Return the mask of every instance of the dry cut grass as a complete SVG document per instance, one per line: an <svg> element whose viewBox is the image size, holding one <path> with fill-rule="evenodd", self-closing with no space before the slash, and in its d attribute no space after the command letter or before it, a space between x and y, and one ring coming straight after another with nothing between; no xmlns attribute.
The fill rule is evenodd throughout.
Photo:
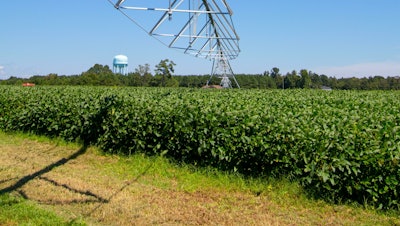
<svg viewBox="0 0 400 226"><path fill-rule="evenodd" d="M67 219L82 219L90 225L377 225L400 225L400 218L387 216L371 211L345 206L335 206L316 201L306 200L303 196L287 192L277 186L271 185L262 192L256 194L247 189L233 189L227 185L214 187L215 179L207 179L207 176L196 176L199 185L190 186L186 179L195 172L186 170L183 174L178 167L171 164L166 168L159 168L158 164L166 164L167 161L160 158L144 158L133 160L122 157L101 155L96 149L72 145L58 144L52 141L39 141L31 137L25 138L18 135L6 135L0 132L0 193L11 193L33 201Z"/></svg>

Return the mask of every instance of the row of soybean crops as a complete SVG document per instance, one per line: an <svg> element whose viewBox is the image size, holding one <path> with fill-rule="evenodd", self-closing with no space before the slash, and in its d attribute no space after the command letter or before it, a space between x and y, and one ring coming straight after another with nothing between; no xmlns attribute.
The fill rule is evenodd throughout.
<svg viewBox="0 0 400 226"><path fill-rule="evenodd" d="M4 131L22 131L54 137L61 137L66 140L79 141L98 146L107 152L125 154L140 152L152 155L163 154L177 160L201 166L210 166L223 170L234 171L250 176L263 176L284 177L298 181L307 189L332 200L352 200L369 204L382 209L399 209L400 175L400 92L396 91L334 91L310 90L209 90L191 89L76 87L22 87L0 86L0 129Z"/></svg>

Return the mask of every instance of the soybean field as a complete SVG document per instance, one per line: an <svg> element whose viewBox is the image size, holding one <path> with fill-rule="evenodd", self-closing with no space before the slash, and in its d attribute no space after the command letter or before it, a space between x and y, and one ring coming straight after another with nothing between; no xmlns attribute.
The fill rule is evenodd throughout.
<svg viewBox="0 0 400 226"><path fill-rule="evenodd" d="M198 166L212 167L254 177L283 177L298 181L313 194L333 201L350 200L372 205L379 209L400 209L400 91L334 91L312 90L217 90L173 88L83 87L53 87L40 86L32 87L0 86L0 129L7 132L19 131L54 137L60 137L68 141L76 141L91 145L96 145L106 152L127 155L140 152L150 155L161 155Z"/></svg>

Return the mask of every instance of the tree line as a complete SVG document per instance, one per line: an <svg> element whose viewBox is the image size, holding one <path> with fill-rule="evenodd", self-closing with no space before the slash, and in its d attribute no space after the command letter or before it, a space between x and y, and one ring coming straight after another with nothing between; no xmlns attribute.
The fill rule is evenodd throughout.
<svg viewBox="0 0 400 226"><path fill-rule="evenodd" d="M102 86L114 86L159 87L185 87L198 88L203 87L209 79L209 84L219 84L221 79L214 75L210 80L211 75L173 75L175 62L165 59L155 66L154 75L151 71L150 64L140 65L132 72L125 75L113 73L111 69L106 65L96 64L86 71L78 75L59 75L54 73L46 75L36 75L29 78L23 78L11 77L5 80L1 80L0 84L5 85L20 85L27 82L39 85L79 85ZM400 77L386 77L378 76L359 78L338 78L321 75L305 69L298 71L294 70L285 74L281 74L279 68L275 67L270 70L264 72L260 74L236 74L235 77L241 87L242 88L275 89L294 89L298 88L309 89L319 89L324 88L329 89L352 90L400 90Z"/></svg>

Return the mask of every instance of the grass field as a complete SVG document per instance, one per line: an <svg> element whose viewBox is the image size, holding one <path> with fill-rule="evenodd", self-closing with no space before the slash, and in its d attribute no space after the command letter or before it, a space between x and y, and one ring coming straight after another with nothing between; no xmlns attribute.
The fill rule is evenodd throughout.
<svg viewBox="0 0 400 226"><path fill-rule="evenodd" d="M309 199L298 184L283 180L263 179L246 179L240 176L203 168L199 169L188 165L176 164L162 157L146 157L138 154L127 157L103 154L95 148L66 143L62 141L22 134L7 134L0 131L0 225L147 225L151 224L162 225L400 225L400 218L396 213L380 212L354 204L342 205L331 205L322 201Z"/></svg>

